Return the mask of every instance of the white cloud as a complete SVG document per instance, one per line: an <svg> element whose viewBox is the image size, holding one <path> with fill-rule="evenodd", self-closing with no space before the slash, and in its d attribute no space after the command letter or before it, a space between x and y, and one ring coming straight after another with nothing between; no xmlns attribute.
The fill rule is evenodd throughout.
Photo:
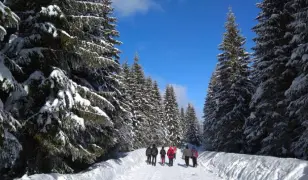
<svg viewBox="0 0 308 180"><path fill-rule="evenodd" d="M191 104L195 105L188 96L187 87L180 85L176 84L172 84L172 85L174 88L175 93L176 95L177 101L179 105L180 109L182 106L185 110L187 107L188 103L193 103ZM202 121L202 110L198 107L195 106L196 114L196 115L198 119L198 120Z"/></svg>
<svg viewBox="0 0 308 180"><path fill-rule="evenodd" d="M177 101L179 105L180 109L182 107L186 108L189 102L189 99L187 93L187 87L180 85L176 84L172 84L173 87L176 95Z"/></svg>
<svg viewBox="0 0 308 180"><path fill-rule="evenodd" d="M151 9L161 9L161 6L153 0L111 0L113 1L113 5L117 13L119 13L120 16L129 16L133 15L137 13L146 13Z"/></svg>

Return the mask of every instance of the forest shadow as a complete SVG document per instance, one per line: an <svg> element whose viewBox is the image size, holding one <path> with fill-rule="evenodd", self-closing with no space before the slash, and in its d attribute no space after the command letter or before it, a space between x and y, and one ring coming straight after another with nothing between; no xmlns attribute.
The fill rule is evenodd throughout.
<svg viewBox="0 0 308 180"><path fill-rule="evenodd" d="M178 163L178 166L185 167L186 169L186 164L182 164Z"/></svg>
<svg viewBox="0 0 308 180"><path fill-rule="evenodd" d="M308 180L308 167L305 167L304 171L303 172L303 176L298 180Z"/></svg>

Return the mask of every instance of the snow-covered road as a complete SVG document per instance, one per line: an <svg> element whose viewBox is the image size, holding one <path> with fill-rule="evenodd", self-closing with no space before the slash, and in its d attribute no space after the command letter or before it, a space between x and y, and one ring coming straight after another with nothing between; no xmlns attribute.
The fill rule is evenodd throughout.
<svg viewBox="0 0 308 180"><path fill-rule="evenodd" d="M176 160L173 167L166 166L162 166L158 163L155 167L146 164L145 149L140 149L135 151L123 154L118 158L95 164L87 170L76 174L39 174L28 176L26 175L19 180L308 180L308 161L286 158L280 158L265 156L259 156L217 152L211 152L207 151L201 152L198 161L200 165L196 168L190 167L184 167L184 160L181 159L182 152L178 151ZM158 162L160 161L158 157Z"/></svg>
<svg viewBox="0 0 308 180"><path fill-rule="evenodd" d="M221 178L219 178L209 172L202 166L198 166L197 168L189 167L185 167L185 161L180 158L177 159L175 159L174 164L172 167L168 166L167 164L163 166L159 163L158 162L156 166L148 165L145 162L133 168L129 171L122 175L117 177L116 180L221 180ZM181 152L177 152L177 157L181 157ZM158 161L160 161L160 158L158 158ZM192 164L191 160L189 164ZM167 158L166 161L168 162Z"/></svg>

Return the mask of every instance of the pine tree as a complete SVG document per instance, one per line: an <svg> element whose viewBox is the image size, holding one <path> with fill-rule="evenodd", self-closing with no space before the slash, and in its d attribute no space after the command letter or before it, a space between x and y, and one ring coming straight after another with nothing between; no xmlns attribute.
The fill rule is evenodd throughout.
<svg viewBox="0 0 308 180"><path fill-rule="evenodd" d="M181 135L180 122L179 112L178 105L176 100L176 96L174 90L174 88L170 85L168 85L165 92L164 101L164 105L165 119L168 130L168 139L169 139L171 143L178 145L179 145L182 139Z"/></svg>
<svg viewBox="0 0 308 180"><path fill-rule="evenodd" d="M206 98L203 111L204 116L202 117L204 118L203 125L203 142L205 146L208 150L213 150L217 148L216 146L218 143L216 142L215 133L217 130L214 125L215 125L215 120L218 102L215 99L215 95L217 92L217 67L216 67L211 77L210 83L209 84Z"/></svg>
<svg viewBox="0 0 308 180"><path fill-rule="evenodd" d="M248 66L249 60L249 54L244 50L245 39L240 35L240 31L238 30L238 26L235 21L235 17L230 8L226 25L225 24L226 32L224 35L223 41L219 48L222 52L218 57L217 75L216 90L214 96L217 106L214 119L215 122L211 123L211 129L214 134L215 150L231 152L241 152L243 143L242 129L245 119L249 114L249 104L253 85L249 79L249 70Z"/></svg>
<svg viewBox="0 0 308 180"><path fill-rule="evenodd" d="M200 126L198 120L196 116L195 108L190 104L189 103L186 112L186 116L187 132L186 134L187 140L188 143L193 144L199 146L201 145L201 137L199 136L200 130Z"/></svg>
<svg viewBox="0 0 308 180"><path fill-rule="evenodd" d="M286 33L286 37L292 37L290 44L294 47L291 57L288 62L288 67L296 70L296 75L291 85L285 94L288 102L287 115L290 120L290 128L292 131L291 136L292 140L290 150L293 155L298 158L304 159L308 159L308 155L307 151L308 145L307 137L308 133L307 125L308 112L307 114L308 100L308 93L307 89L308 85L307 57L308 43L308 36L306 24L308 23L307 18L307 9L308 5L307 1L301 0L294 0L287 3L286 7L290 10L292 14L293 20L288 27L290 28L290 33Z"/></svg>
<svg viewBox="0 0 308 180"><path fill-rule="evenodd" d="M110 6L111 2L107 0L99 2L95 1L78 1L74 0L54 1L47 2L16 0L11 7L22 18L17 38L13 40L9 48L7 48L4 54L24 70L19 72L16 68L11 70L17 82L22 83L24 91L15 90L10 97L6 100L7 108L14 116L25 120L23 130L23 152L20 159L22 164L27 164L29 173L40 172L72 172L77 168L83 167L94 163L98 158L104 155L122 139L118 137L123 131L123 118L127 114L123 109L123 101L120 90L121 86L119 74L121 70L116 59L119 52L114 46L120 43L112 38L119 35L115 28L115 18L111 17L112 10Z"/></svg>
<svg viewBox="0 0 308 180"><path fill-rule="evenodd" d="M156 137L157 139L156 144L163 145L168 141L166 135L167 137L167 129L164 125L163 123L164 121L164 116L162 104L162 98L159 89L157 81L154 81L152 85L153 91L152 89L153 97L153 110L154 120L157 128L156 131Z"/></svg>
<svg viewBox="0 0 308 180"><path fill-rule="evenodd" d="M125 62L123 65L123 72L122 70L123 75L124 93L124 95L127 101L127 103L129 107L129 112L131 113L132 125L132 139L129 141L131 142L133 146L131 147L136 148L140 147L140 145L137 139L136 133L137 129L136 129L138 122L136 117L136 113L134 105L133 97L134 95L134 91L133 91L135 87L134 82L134 78L132 70L132 68Z"/></svg>
<svg viewBox="0 0 308 180"><path fill-rule="evenodd" d="M183 107L181 107L180 112L180 119L181 125L180 125L182 130L183 138L184 141L187 141L186 134L187 134L187 130L188 124L187 126L185 111Z"/></svg>
<svg viewBox="0 0 308 180"><path fill-rule="evenodd" d="M260 22L252 29L256 32L257 36L254 40L256 43L254 57L254 79L257 84L257 88L252 98L251 105L252 113L245 123L246 149L247 153L255 153L280 156L284 156L288 154L290 141L288 133L288 127L289 121L286 115L286 106L285 93L291 84L293 77L293 70L286 66L291 55L290 37L285 35L290 30L288 26L292 19L289 12L285 7L289 0L265 0L257 5L261 10L260 14L257 19Z"/></svg>
<svg viewBox="0 0 308 180"><path fill-rule="evenodd" d="M12 116L6 109L5 103L7 98L9 98L14 90L21 90L22 86L17 82L10 69L16 68L15 69L20 71L20 67L12 60L6 57L4 52L10 45L8 41L3 41L5 36L10 36L6 33L8 28L16 28L19 23L19 18L10 8L5 5L0 1L0 178L7 178L3 176L2 177L2 173L7 174L11 174L10 170L15 164L20 152L22 148L21 144L17 137L19 131L21 127L20 121Z"/></svg>
<svg viewBox="0 0 308 180"><path fill-rule="evenodd" d="M0 41L3 41L5 35L7 35L7 28L17 28L20 19L19 18L15 13L11 11L12 10L0 1Z"/></svg>
<svg viewBox="0 0 308 180"><path fill-rule="evenodd" d="M136 115L136 120L134 123L134 129L136 137L136 147L144 147L149 144L151 143L150 134L151 136L150 129L151 130L146 110L148 109L148 104L147 97L144 95L147 94L146 89L146 82L144 73L142 68L139 63L139 58L137 54L136 54L133 65L132 66L132 78L133 84L131 88L131 92L133 92L132 97L133 106L135 117Z"/></svg>
<svg viewBox="0 0 308 180"><path fill-rule="evenodd" d="M133 123L135 119L135 117L133 113L133 108L131 94L130 95L129 91L130 73L130 68L127 63L122 64L122 68L120 76L120 80L122 85L120 90L121 94L121 102L120 100L121 105L121 109L117 110L120 113L117 113L118 115L119 120L117 122L119 123L117 128L115 129L118 129L119 142L117 147L119 148L118 150L127 152L128 151L134 149L134 143L135 135L133 132Z"/></svg>
<svg viewBox="0 0 308 180"><path fill-rule="evenodd" d="M151 78L149 77L148 76L145 80L144 94L143 95L145 99L145 104L143 104L145 111L144 109L144 113L146 116L148 124L146 125L151 128L152 128L152 132L147 134L148 136L147 138L151 144L153 143L157 144L159 139L158 137L157 130L159 130L159 122L157 122L156 113L155 115L156 107L154 101L153 83Z"/></svg>

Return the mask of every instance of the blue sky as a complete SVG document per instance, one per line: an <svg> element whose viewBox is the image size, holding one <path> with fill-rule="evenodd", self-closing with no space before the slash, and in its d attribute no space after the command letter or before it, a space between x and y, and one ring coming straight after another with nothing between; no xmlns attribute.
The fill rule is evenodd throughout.
<svg viewBox="0 0 308 180"><path fill-rule="evenodd" d="M122 52L121 57L121 61L128 60L131 64L136 51L140 57L140 62L144 68L146 74L152 77L159 82L160 88L164 89L167 84L174 84L179 104L183 106L189 102L193 103L197 110L199 118L201 117L205 97L210 77L217 62L217 55L220 53L217 46L221 43L224 30L224 25L229 6L231 6L235 14L242 33L247 39L247 51L251 51L250 49L253 45L252 38L256 35L250 30L256 23L255 19L259 11L255 5L260 0L113 0L118 20L118 29L120 32L120 39L124 44L120 46Z"/></svg>

